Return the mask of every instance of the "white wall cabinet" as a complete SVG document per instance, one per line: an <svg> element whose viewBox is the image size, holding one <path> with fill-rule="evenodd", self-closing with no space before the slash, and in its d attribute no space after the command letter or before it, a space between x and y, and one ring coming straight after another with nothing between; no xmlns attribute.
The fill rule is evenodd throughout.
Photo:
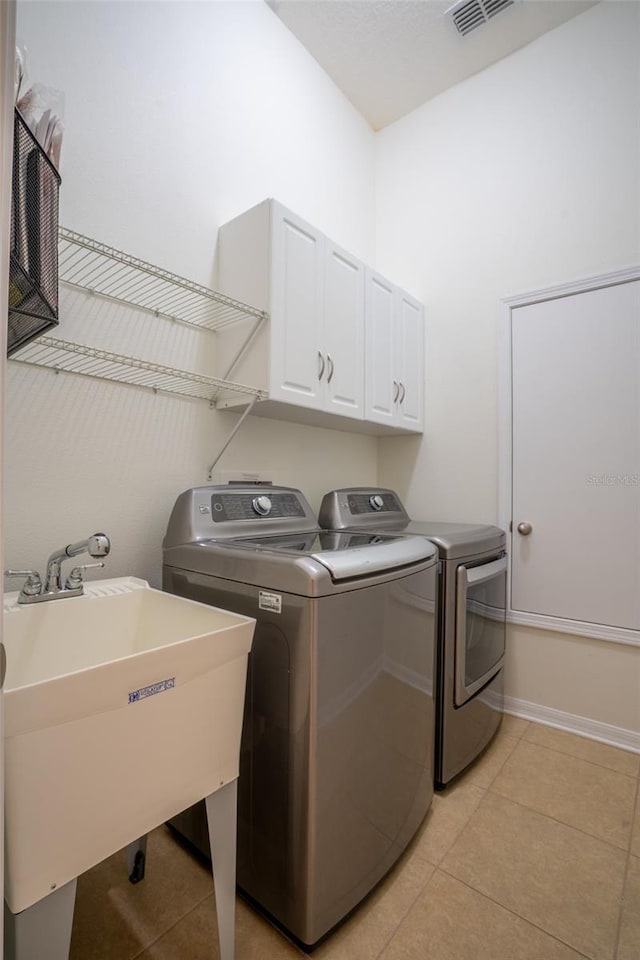
<svg viewBox="0 0 640 960"><path fill-rule="evenodd" d="M364 282L369 273L366 265L275 200L267 200L220 227L217 284L228 295L251 303L270 313L270 327L249 355L233 366L233 378L252 383L256 381L268 391L269 400L255 407L256 414L376 433L401 431L418 432L422 429L423 317L421 304L388 283L393 302L392 317L385 327L383 300L367 297ZM386 379L390 393L389 414L365 403L370 375L382 410L386 401L380 384ZM224 364L219 373L231 376ZM386 363L393 363L389 371L381 370Z"/></svg>
<svg viewBox="0 0 640 960"><path fill-rule="evenodd" d="M423 430L424 359L424 318L422 305L408 294L373 270L368 269L366 275L366 376L365 417L373 422L412 429L418 432Z"/></svg>
<svg viewBox="0 0 640 960"><path fill-rule="evenodd" d="M324 252L323 237L319 232L274 204L269 207L269 243L272 254L266 286L269 291L269 299L266 308L271 315L269 395L272 399L287 401L317 409L321 408L323 401L323 383L320 373L319 357L323 354L323 292Z"/></svg>
<svg viewBox="0 0 640 960"><path fill-rule="evenodd" d="M319 361L324 364L324 374L322 378L324 397L323 407L337 413L364 418L364 390L365 378L364 335L365 331L364 300L365 265L326 238L324 246L324 308L322 341L325 351Z"/></svg>
<svg viewBox="0 0 640 960"><path fill-rule="evenodd" d="M269 309L272 319L270 343L270 396L275 399L358 418L363 418L364 403L363 343L364 339L364 267L358 260L339 248L317 230L273 201L270 212L271 250L271 300Z"/></svg>
<svg viewBox="0 0 640 960"><path fill-rule="evenodd" d="M218 283L234 297L247 296L271 315L268 345L262 352L268 359L268 368L259 372L269 393L270 409L262 412L269 415L276 403L340 414L355 419L364 418L364 265L324 236L321 232L273 200L268 200L223 226L220 231Z"/></svg>

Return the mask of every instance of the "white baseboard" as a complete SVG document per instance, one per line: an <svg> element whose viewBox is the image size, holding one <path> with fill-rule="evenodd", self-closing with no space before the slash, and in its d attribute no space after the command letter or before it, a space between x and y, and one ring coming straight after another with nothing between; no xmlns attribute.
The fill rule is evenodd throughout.
<svg viewBox="0 0 640 960"><path fill-rule="evenodd" d="M640 754L640 732L596 721L549 707L506 696L504 700L504 711L509 714L601 742L616 747Z"/></svg>

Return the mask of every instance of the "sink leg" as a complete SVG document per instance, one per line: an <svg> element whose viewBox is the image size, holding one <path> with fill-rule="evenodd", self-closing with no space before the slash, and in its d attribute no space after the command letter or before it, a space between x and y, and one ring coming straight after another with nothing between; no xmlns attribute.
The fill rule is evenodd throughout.
<svg viewBox="0 0 640 960"><path fill-rule="evenodd" d="M129 879L132 884L136 884L144 879L146 858L147 840L147 834L126 846L127 867Z"/></svg>
<svg viewBox="0 0 640 960"><path fill-rule="evenodd" d="M220 960L234 960L235 926L236 845L237 813L237 780L234 780L207 797L205 801L206 806L215 892L220 956Z"/></svg>
<svg viewBox="0 0 640 960"><path fill-rule="evenodd" d="M4 951L4 960L35 960L35 958L47 958L47 960L68 960L72 929L75 898L77 881L74 879L18 914L12 914L5 902L4 910L5 922Z"/></svg>

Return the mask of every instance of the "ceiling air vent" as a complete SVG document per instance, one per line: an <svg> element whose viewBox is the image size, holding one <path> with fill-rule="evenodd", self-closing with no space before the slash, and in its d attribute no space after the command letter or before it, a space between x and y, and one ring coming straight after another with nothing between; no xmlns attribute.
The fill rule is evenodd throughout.
<svg viewBox="0 0 640 960"><path fill-rule="evenodd" d="M448 9L445 15L450 15L459 33L464 36L483 24L508 7L513 5L516 0L462 0Z"/></svg>

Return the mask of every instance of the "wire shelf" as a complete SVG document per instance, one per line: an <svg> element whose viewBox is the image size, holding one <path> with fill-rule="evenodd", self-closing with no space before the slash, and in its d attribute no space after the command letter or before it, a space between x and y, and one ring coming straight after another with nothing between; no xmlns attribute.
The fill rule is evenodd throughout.
<svg viewBox="0 0 640 960"><path fill-rule="evenodd" d="M250 319L261 321L268 317L265 312L224 295L70 230L59 228L59 281L71 287L86 290L112 301L137 307L153 314L201 328L216 331L242 320Z"/></svg>
<svg viewBox="0 0 640 960"><path fill-rule="evenodd" d="M121 251L65 228L60 228L58 236L59 281L71 288L94 294L111 301L148 312L157 317L176 321L201 330L215 332L243 320L252 321L240 350L242 354L269 315L265 312L131 256ZM213 406L239 395L253 403L268 398L265 391L229 380L186 371L131 356L48 336L41 336L20 349L11 359L21 363L146 388L154 391L208 401Z"/></svg>
<svg viewBox="0 0 640 960"><path fill-rule="evenodd" d="M256 401L266 399L266 392L256 388L213 377L197 374L83 345L46 336L42 336L24 347L13 357L12 361L81 375L103 380L115 381L149 389L155 392L164 392L207 401L212 404L230 394L241 395Z"/></svg>

